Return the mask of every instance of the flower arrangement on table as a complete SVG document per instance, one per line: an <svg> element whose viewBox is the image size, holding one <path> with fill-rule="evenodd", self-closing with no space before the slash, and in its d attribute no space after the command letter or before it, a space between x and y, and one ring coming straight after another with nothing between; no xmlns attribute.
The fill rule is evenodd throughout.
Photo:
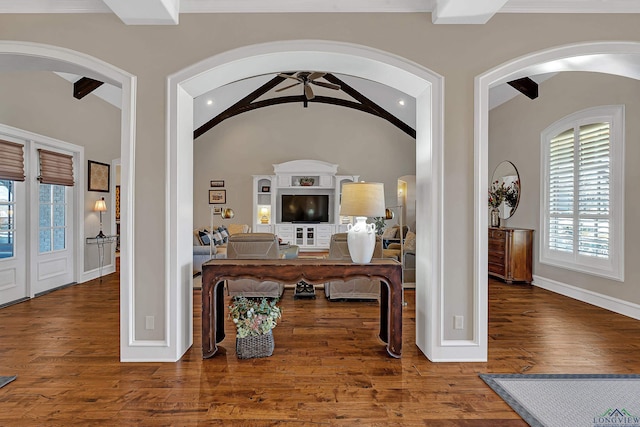
<svg viewBox="0 0 640 427"><path fill-rule="evenodd" d="M281 318L282 310L276 305L279 299L273 299L270 301L266 297L260 300L247 298L243 296L235 296L232 303L229 307L230 311L230 316L236 326L238 338L245 338L251 336L265 335L277 326L277 320Z"/></svg>
<svg viewBox="0 0 640 427"><path fill-rule="evenodd" d="M517 181L512 183L507 186L504 182L499 184L497 180L492 183L488 193L488 203L491 208L496 209L501 205L503 201L510 207L514 208L518 200L519 182Z"/></svg>

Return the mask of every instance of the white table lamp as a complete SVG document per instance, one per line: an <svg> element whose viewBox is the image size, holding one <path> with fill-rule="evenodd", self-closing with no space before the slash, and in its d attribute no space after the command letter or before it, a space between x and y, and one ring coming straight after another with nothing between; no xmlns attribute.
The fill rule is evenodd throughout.
<svg viewBox="0 0 640 427"><path fill-rule="evenodd" d="M356 225L349 224L348 229L347 242L352 261L361 264L370 262L372 258L375 247L376 237L376 231L375 224L366 224L367 217L376 217L385 216L385 208L384 187L383 183L358 182L356 183L345 183L342 188L342 194L340 211L340 215L345 216L356 216Z"/></svg>

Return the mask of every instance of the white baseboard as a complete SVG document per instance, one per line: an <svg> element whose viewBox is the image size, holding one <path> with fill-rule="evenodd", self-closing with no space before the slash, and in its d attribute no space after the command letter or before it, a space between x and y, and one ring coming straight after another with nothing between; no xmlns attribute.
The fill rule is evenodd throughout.
<svg viewBox="0 0 640 427"><path fill-rule="evenodd" d="M533 285L574 299L630 317L640 321L640 305L598 293L554 280L534 275Z"/></svg>
<svg viewBox="0 0 640 427"><path fill-rule="evenodd" d="M92 280L100 278L100 269L99 268L90 270L83 273L78 283L83 283ZM102 276L104 276L115 272L116 270L114 264L110 264L102 268Z"/></svg>

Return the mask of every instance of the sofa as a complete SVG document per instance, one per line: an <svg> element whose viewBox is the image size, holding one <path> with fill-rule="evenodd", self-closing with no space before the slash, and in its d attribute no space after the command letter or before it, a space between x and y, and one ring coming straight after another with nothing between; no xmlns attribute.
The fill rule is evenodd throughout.
<svg viewBox="0 0 640 427"><path fill-rule="evenodd" d="M347 299L370 300L378 299L380 294L380 281L366 278L358 278L345 281L331 281L324 284L325 295L329 300ZM351 261L347 240L347 233L337 233L331 236L328 259L347 260ZM373 258L382 258L383 254L381 236L376 236L376 242L373 255Z"/></svg>
<svg viewBox="0 0 640 427"><path fill-rule="evenodd" d="M201 273L202 269L202 264L207 261L214 258L226 258L227 248L227 240L230 235L241 233L250 233L251 229L247 224L230 224L228 225L214 226L212 233L209 227L204 227L198 228L193 231L193 269L194 273Z"/></svg>
<svg viewBox="0 0 640 427"><path fill-rule="evenodd" d="M409 230L406 234L402 247L399 243L390 243L387 248L383 250L383 256L386 258L393 258L397 260L402 260L403 266L403 283L415 283L415 272L416 260L415 256L416 240L416 234ZM403 253L401 258L401 248Z"/></svg>
<svg viewBox="0 0 640 427"><path fill-rule="evenodd" d="M293 258L297 256L297 246L281 245L276 235L271 233L238 233L229 236L227 246L226 258L231 259L268 259ZM226 281L227 293L232 296L242 295L249 298L260 297L279 298L282 294L284 290L284 283L269 281L259 281L251 279L235 279Z"/></svg>

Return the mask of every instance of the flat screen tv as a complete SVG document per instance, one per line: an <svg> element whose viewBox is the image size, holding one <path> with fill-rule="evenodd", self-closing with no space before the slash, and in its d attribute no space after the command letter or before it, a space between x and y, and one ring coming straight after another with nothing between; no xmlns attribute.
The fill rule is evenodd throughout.
<svg viewBox="0 0 640 427"><path fill-rule="evenodd" d="M283 194L281 197L281 222L306 222L310 223L325 222L329 222L329 195L289 195Z"/></svg>

